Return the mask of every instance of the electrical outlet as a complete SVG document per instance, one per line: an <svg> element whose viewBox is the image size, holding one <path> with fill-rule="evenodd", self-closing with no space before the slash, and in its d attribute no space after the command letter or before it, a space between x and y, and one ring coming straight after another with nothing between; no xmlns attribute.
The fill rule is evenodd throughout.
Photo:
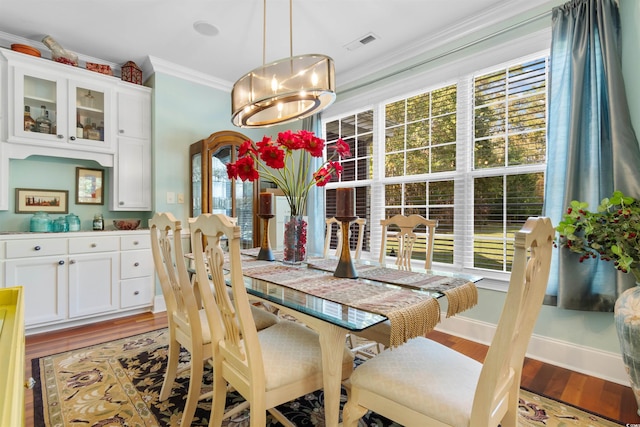
<svg viewBox="0 0 640 427"><path fill-rule="evenodd" d="M178 193L177 196L177 203L179 204L183 204L184 202L184 194L182 193Z"/></svg>
<svg viewBox="0 0 640 427"><path fill-rule="evenodd" d="M167 192L167 204L175 204L176 202L175 198L176 200L175 194L174 192Z"/></svg>

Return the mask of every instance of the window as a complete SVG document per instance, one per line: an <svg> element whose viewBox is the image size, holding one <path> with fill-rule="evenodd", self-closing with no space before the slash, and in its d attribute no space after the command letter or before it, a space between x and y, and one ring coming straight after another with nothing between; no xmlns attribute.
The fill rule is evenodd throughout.
<svg viewBox="0 0 640 427"><path fill-rule="evenodd" d="M370 257L376 259L381 236L379 220L397 214L418 214L438 221L433 262L443 267L449 266L453 269L472 268L502 272L510 271L513 247L513 233L519 229L528 217L542 213L546 151L547 86L548 56L520 60L506 66L463 76L458 79L410 96L379 103L369 109L324 122L327 144L342 138L351 146L354 157L343 161L345 171L341 179L327 185L326 216L333 216L335 209L335 187L356 186L357 214L367 218L366 247L371 250ZM419 249L413 258L420 259Z"/></svg>
<svg viewBox="0 0 640 427"><path fill-rule="evenodd" d="M340 137L349 145L352 156L348 158L340 160L343 171L340 178L332 178L331 183L327 185L326 196L326 218L335 216L336 203L335 198L335 187L355 184L356 210L356 215L367 220L363 241L363 251L369 251L371 223L370 212L370 185L359 185L359 182L369 181L373 179L373 162L374 146L373 142L374 120L373 110L366 110L325 124L325 137L327 148L331 152L331 147ZM358 230L357 225L353 223L351 232L350 247L354 250L358 239ZM336 230L333 231L331 243L331 248L335 248L337 244Z"/></svg>
<svg viewBox="0 0 640 427"><path fill-rule="evenodd" d="M512 257L513 233L519 229L529 216L540 215L542 211L544 188L544 169L546 158L547 76L548 66L546 58L540 58L487 74L476 76L473 85L474 113L473 164L475 170L484 170L488 176L474 177L474 220L473 267L510 272Z"/></svg>

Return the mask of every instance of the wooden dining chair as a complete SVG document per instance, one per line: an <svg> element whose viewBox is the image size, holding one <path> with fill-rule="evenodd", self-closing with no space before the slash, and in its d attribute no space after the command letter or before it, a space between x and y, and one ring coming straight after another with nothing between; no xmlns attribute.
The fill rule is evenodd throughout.
<svg viewBox="0 0 640 427"><path fill-rule="evenodd" d="M342 240L341 223L334 217L326 219L326 225L325 242L323 256L326 259L329 255L331 242L331 238L333 233L334 224L338 225L336 233L337 239L337 244L334 256L338 258L340 257L342 246ZM351 225L356 224L358 228L357 243L353 259L360 259L363 245L366 219L362 218L358 218L350 222L350 234L351 232Z"/></svg>
<svg viewBox="0 0 640 427"><path fill-rule="evenodd" d="M156 271L161 287L167 310L169 339L168 362L159 398L162 402L170 396L178 371L181 346L185 348L191 355L189 387L180 425L190 425L192 421L200 394L205 362L213 357L211 336L205 312L199 308L187 271L182 244L181 232L182 228L181 223L170 213L156 213L149 222L151 234L151 247Z"/></svg>
<svg viewBox="0 0 640 427"><path fill-rule="evenodd" d="M409 216L397 215L381 221L382 231L382 236L379 260L380 264L385 264L387 254L386 253L388 240L392 239L397 241L397 249L394 248L396 259L395 263L400 269L411 270L411 259L416 244L420 239L419 234L424 234L426 239L424 248L425 254L424 269L430 269L432 264L435 230L438 224L436 220L431 220L415 214ZM390 227L393 231L388 231Z"/></svg>
<svg viewBox="0 0 640 427"><path fill-rule="evenodd" d="M549 275L554 229L548 217L528 218L521 231L515 232L514 253L509 288L493 340L483 364L452 349L427 338L416 338L392 350L387 350L360 365L351 376L349 396L343 412L344 427L355 427L368 409L405 426L454 426L485 427L494 426L513 427L517 426L518 400L522 367L527 347L542 304Z"/></svg>
<svg viewBox="0 0 640 427"><path fill-rule="evenodd" d="M170 213L156 213L149 222L151 234L151 245L155 268L159 279L167 310L169 339L168 362L159 399L166 400L170 395L178 373L181 345L191 354L189 387L180 425L190 425L192 421L198 401L210 397L212 393L200 394L205 363L213 357L211 334L205 311L189 277L182 244L182 224ZM260 329L268 327L278 322L278 318L274 315L256 307L252 307L252 313L256 319L255 323Z"/></svg>
<svg viewBox="0 0 640 427"><path fill-rule="evenodd" d="M211 281L216 295L204 292L202 296L214 342L219 343L214 348L214 361L213 400L209 426L217 427L221 426L226 397L226 384L234 388L250 403L250 427L265 426L267 409L278 421L287 426L295 426L274 408L279 405L323 388L322 354L318 334L300 323L284 320L260 332L256 331L244 282L240 252L240 228L231 223L224 214L202 214L191 226L191 237L194 247L197 280L202 283ZM341 365L330 368L341 370L344 378L349 376L353 368L353 356L345 346ZM219 241L226 236L229 243L228 261L230 270L226 281L223 266L226 258ZM227 291L227 282L232 286L233 303ZM206 237L207 245L203 248L202 237ZM205 261L208 265L210 273L206 271Z"/></svg>

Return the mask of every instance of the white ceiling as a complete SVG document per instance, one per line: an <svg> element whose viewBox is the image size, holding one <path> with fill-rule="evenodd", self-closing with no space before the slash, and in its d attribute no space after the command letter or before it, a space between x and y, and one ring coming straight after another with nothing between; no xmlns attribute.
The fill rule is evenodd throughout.
<svg viewBox="0 0 640 427"><path fill-rule="evenodd" d="M14 35L47 52L40 40L48 33L68 50L112 64L121 64L131 59L141 66L149 56L187 68L232 84L243 74L263 64L263 0L0 0L0 33ZM500 22L514 22L535 8L545 4L550 0L293 0L293 55L319 53L331 56L335 62L337 86L353 82L359 78L406 60L451 39L460 38ZM289 0L267 0L266 63L289 56ZM195 21L208 21L219 29L218 35L209 38L198 33L192 28ZM346 46L372 32L378 39L355 50L348 50ZM9 47L5 39L4 47Z"/></svg>

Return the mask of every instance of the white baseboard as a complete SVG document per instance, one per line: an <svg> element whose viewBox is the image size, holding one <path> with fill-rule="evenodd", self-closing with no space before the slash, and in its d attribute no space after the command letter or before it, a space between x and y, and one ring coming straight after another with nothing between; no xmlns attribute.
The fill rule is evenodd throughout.
<svg viewBox="0 0 640 427"><path fill-rule="evenodd" d="M629 386L629 380L620 354L604 351L534 334L531 338L527 352L527 357L577 372L596 377L612 382ZM489 344L495 331L495 325L459 316L444 319L438 326L436 330L484 344Z"/></svg>
<svg viewBox="0 0 640 427"><path fill-rule="evenodd" d="M158 313L166 311L166 305L165 300L162 294L154 296L153 307L153 313Z"/></svg>

